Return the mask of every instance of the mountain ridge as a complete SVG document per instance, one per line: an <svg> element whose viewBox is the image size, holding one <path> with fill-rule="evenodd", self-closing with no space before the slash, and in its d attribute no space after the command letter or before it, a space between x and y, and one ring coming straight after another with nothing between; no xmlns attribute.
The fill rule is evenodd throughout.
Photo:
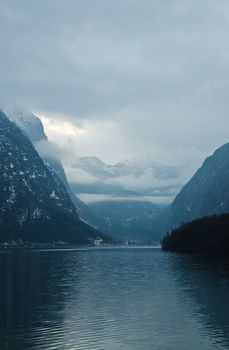
<svg viewBox="0 0 229 350"><path fill-rule="evenodd" d="M170 229L179 227L182 223L187 223L200 218L211 215L217 215L229 212L229 143L226 143L214 151L212 155L208 156L204 161L202 165L186 185L180 191L172 203L163 213L164 219L164 224L162 223L164 233ZM163 222L162 216L159 221Z"/></svg>
<svg viewBox="0 0 229 350"><path fill-rule="evenodd" d="M0 198L0 241L6 241L18 239L33 241L45 242L62 240L73 243L85 244L90 242L90 240L98 236L98 232L80 222L76 209L71 200L64 186L57 176L47 167L34 148L31 142L19 128L0 110L0 155L1 159L0 168L0 179L1 183Z"/></svg>
<svg viewBox="0 0 229 350"><path fill-rule="evenodd" d="M106 178L114 178L121 177L127 175L133 175L137 177L145 174L149 172L155 175L155 177L160 179L169 178L173 179L178 177L180 174L180 169L174 166L168 166L152 161L148 159L142 159L140 160L135 158L123 160L116 163L112 165L104 162L99 158L95 156L86 156L82 157L79 157L77 161L73 165L76 169L77 167L87 171L93 175L100 175Z"/></svg>
<svg viewBox="0 0 229 350"><path fill-rule="evenodd" d="M63 165L57 156L52 152L46 152L46 149L49 149L52 145L49 141L47 136L45 133L43 125L41 121L37 116L32 113L26 112L10 112L10 118L22 131L29 138L40 155L40 156L45 162L48 168L57 175L64 185L76 209L80 219L85 223L89 225L93 228L97 229L105 234L108 228L103 220L97 216L95 212L76 196L68 182ZM41 142L43 147L39 147Z"/></svg>

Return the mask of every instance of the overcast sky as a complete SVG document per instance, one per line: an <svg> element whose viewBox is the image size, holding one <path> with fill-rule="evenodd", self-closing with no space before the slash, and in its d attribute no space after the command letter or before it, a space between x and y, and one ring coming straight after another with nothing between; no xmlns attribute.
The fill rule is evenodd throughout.
<svg viewBox="0 0 229 350"><path fill-rule="evenodd" d="M147 156L161 163L181 166L191 174L204 158L216 148L229 140L229 39L229 0L76 0L0 0L0 103L30 110L42 116L49 138L61 147L70 150L72 155L97 155L107 162L113 163L124 158Z"/></svg>

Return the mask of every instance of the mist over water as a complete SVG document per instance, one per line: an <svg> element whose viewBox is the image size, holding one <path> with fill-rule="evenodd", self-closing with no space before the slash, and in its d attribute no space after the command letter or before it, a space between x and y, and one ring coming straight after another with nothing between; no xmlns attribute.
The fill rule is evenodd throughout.
<svg viewBox="0 0 229 350"><path fill-rule="evenodd" d="M91 203L103 201L114 201L121 200L125 201L129 200L148 201L155 204L160 205L167 205L171 203L171 197L166 196L162 197L150 196L137 196L125 197L121 197L110 195L104 195L86 194L81 194L77 196L83 201L88 204Z"/></svg>
<svg viewBox="0 0 229 350"><path fill-rule="evenodd" d="M74 349L113 350L120 349L137 350L141 349L192 350L229 349L229 304L228 300L229 290L229 264L221 262L213 262L207 258L202 258L166 253L154 248L95 248L91 249L56 251L34 251L0 252L0 345L0 349L20 350L25 349Z"/></svg>

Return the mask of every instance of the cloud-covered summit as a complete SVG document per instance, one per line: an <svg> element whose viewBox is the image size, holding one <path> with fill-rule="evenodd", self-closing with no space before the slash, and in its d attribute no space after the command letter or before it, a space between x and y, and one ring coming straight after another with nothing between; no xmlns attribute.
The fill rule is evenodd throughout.
<svg viewBox="0 0 229 350"><path fill-rule="evenodd" d="M170 202L182 186L181 173L180 169L172 166L168 166L156 163L149 159L134 159L121 161L113 165L104 163L101 159L92 156L80 157L72 164L72 186L79 195L91 195L93 196L81 197L89 201L99 199L98 195L108 195L110 199L124 198L133 198L140 200L144 200L146 196L152 201Z"/></svg>
<svg viewBox="0 0 229 350"><path fill-rule="evenodd" d="M107 164L102 161L98 158L93 156L79 157L73 165L72 163L72 167L77 169L81 169L87 172L93 176L95 176L105 180L108 179L114 179L130 175L135 176L133 177L138 178L146 174L150 174L157 179L165 180L173 179L177 179L181 173L179 169L173 166L168 166L156 163L148 159L133 159L121 161L113 165Z"/></svg>

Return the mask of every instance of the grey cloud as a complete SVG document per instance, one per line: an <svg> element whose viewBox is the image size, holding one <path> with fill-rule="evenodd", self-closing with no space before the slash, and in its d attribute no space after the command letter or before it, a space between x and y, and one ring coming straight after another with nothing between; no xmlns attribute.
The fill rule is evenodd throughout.
<svg viewBox="0 0 229 350"><path fill-rule="evenodd" d="M229 26L229 2L224 0L217 1L155 0L68 0L64 1L48 0L2 0L0 6L0 104L16 104L24 108L65 119L78 124L80 120L92 124L96 121L109 121L115 125L122 140L121 147L116 137L110 138L109 149L100 143L97 147L93 144L90 151L101 157L106 153L106 158L114 159L115 152L120 154L120 158L136 154L140 156L147 153L157 161L182 166L187 172L187 178L201 162L206 155L228 140L228 136L229 46L228 42ZM107 141L102 134L108 131L105 126L101 131L101 138Z"/></svg>
<svg viewBox="0 0 229 350"><path fill-rule="evenodd" d="M38 152L42 158L49 158L58 159L59 157L59 153L57 147L56 147L48 141L46 140L42 140L35 143L35 147Z"/></svg>
<svg viewBox="0 0 229 350"><path fill-rule="evenodd" d="M1 67L7 68L2 71L3 99L15 99L17 103L28 104L32 107L68 113L75 113L88 117L98 112L109 111L110 107L120 108L136 101L141 104L145 99L156 100L176 96L179 92L190 91L216 74L222 76L226 34L228 30L228 21L224 14L226 3L204 1L200 4L196 1L191 2L181 1L124 1L116 2L104 0L94 1L68 1L64 2L48 1L11 1L2 1L1 22Z"/></svg>

